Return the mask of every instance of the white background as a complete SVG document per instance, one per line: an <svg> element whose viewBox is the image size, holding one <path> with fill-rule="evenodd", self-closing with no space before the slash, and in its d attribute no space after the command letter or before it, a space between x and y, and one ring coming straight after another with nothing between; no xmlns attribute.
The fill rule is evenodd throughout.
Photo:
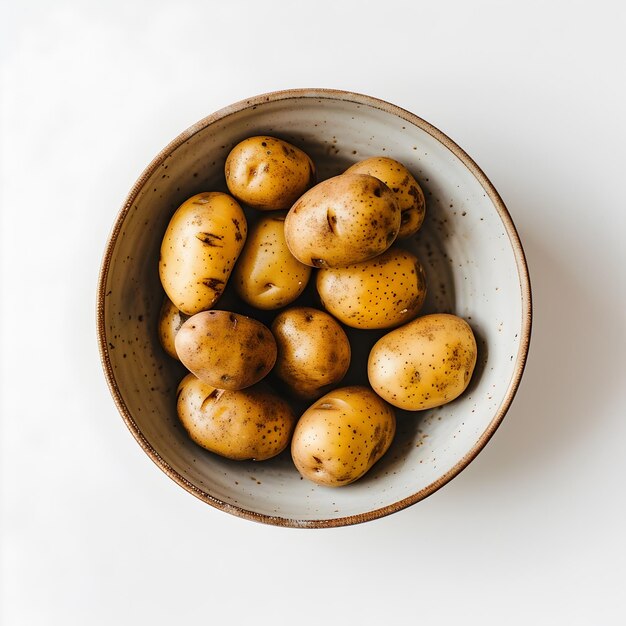
<svg viewBox="0 0 626 626"><path fill-rule="evenodd" d="M626 624L624 590L626 578L625 253L625 11L623 2L461 2L403 2L151 1L1 1L1 335L1 545L0 618L5 626L216 623L243 624L513 624ZM529 362L518 396L497 435L465 472L430 498L400 513L364 525L328 530L292 530L259 525L217 511L189 495L158 470L134 441L112 403L100 366L95 335L95 298L98 269L108 232L127 191L152 157L179 132L214 110L250 95L291 87L331 87L363 92L405 107L439 127L469 152L492 180L512 213L528 255L535 302L535 317Z"/></svg>

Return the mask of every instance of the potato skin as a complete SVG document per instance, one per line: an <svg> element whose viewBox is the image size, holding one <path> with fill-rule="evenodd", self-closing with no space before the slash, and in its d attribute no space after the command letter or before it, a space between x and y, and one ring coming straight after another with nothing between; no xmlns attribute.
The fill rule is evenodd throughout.
<svg viewBox="0 0 626 626"><path fill-rule="evenodd" d="M347 169L345 173L358 173L372 175L386 184L392 191L401 212L401 223L397 239L405 239L416 233L422 225L425 214L425 198L422 189L408 169L401 163L388 157L373 157L359 162Z"/></svg>
<svg viewBox="0 0 626 626"><path fill-rule="evenodd" d="M177 413L182 424L193 441L204 448L221 456L235 460L265 460L277 455L289 445L296 419L290 406L262 383L253 387L240 391L219 390L201 381L192 374L188 374L179 385L177 393Z"/></svg>
<svg viewBox="0 0 626 626"><path fill-rule="evenodd" d="M259 309L270 310L286 306L295 300L305 288L311 275L311 267L300 263L290 252L285 240L284 231L285 213L265 215L251 228L244 248L236 264L232 279L236 292L245 302Z"/></svg>
<svg viewBox="0 0 626 626"><path fill-rule="evenodd" d="M471 378L477 360L477 348L474 335L466 320L451 314L434 314L421 317L385 335L373 347L368 358L368 377L371 385L378 395L394 406L411 411L430 409L452 401L464 392Z"/></svg>
<svg viewBox="0 0 626 626"><path fill-rule="evenodd" d="M351 351L349 340L341 326L328 313L309 307L294 307L281 312L275 319L271 329L277 343L278 353L274 372L287 386L296 397L311 400L319 397L341 381L347 372L350 363Z"/></svg>
<svg viewBox="0 0 626 626"><path fill-rule="evenodd" d="M275 362L277 353L276 342L270 330L262 323L249 317L226 311L212 310L199 313L191 317L182 325L175 338L175 348L181 362L193 373L204 382L218 389L239 390L255 384L268 374Z"/></svg>
<svg viewBox="0 0 626 626"><path fill-rule="evenodd" d="M182 325L189 317L176 308L166 295L160 311L158 327L158 334L161 345L168 355L175 359L180 360L175 349L175 337Z"/></svg>
<svg viewBox="0 0 626 626"><path fill-rule="evenodd" d="M424 271L418 259L411 252L398 248L391 248L376 258L340 268L319 269L315 283L323 305L329 312L343 323L354 328L367 329L379 329L397 326L413 319L418 313L423 304L426 293L426 283Z"/></svg>
<svg viewBox="0 0 626 626"><path fill-rule="evenodd" d="M289 211L285 220L285 237L292 254L303 263L317 268L340 267L375 257L385 251L395 241L400 225L400 211L391 190L377 178L362 174L344 174L323 181L311 189L298 200Z"/></svg>
<svg viewBox="0 0 626 626"><path fill-rule="evenodd" d="M245 139L234 147L228 155L225 165L226 183L231 194L243 203L260 210L287 210L315 181L315 167L309 156L298 148L282 140L267 136L256 136Z"/></svg>
<svg viewBox="0 0 626 626"><path fill-rule="evenodd" d="M302 476L320 485L334 487L350 484L364 475L387 451L395 435L396 421L393 409L367 387L353 386L333 390L315 402L299 419L292 438L291 451L294 463Z"/></svg>
<svg viewBox="0 0 626 626"><path fill-rule="evenodd" d="M219 192L204 192L191 197L180 206L174 214L167 228L162 242L159 263L159 273L163 288L174 305L185 314L190 315L212 308L222 294L235 263L244 245L247 233L246 219L240 206L230 195Z"/></svg>

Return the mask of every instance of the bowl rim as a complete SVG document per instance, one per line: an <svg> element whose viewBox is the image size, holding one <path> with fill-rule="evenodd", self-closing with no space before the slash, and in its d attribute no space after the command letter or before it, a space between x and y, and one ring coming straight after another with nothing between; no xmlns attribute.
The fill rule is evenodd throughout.
<svg viewBox="0 0 626 626"><path fill-rule="evenodd" d="M96 308L97 335L100 357L106 380L116 406L126 425L143 450L164 473L186 490L211 506L242 518L275 526L301 528L325 528L351 525L377 519L409 507L434 493L455 477L471 463L485 446L502 422L518 389L527 360L532 326L532 299L529 271L523 247L510 213L492 183L469 155L445 134L428 122L407 110L378 98L350 91L322 88L298 88L265 93L233 103L203 118L183 131L159 152L136 180L117 215L106 244L99 273ZM420 128L444 145L462 162L481 185L494 205L502 221L513 250L520 282L522 318L521 336L514 371L503 399L490 423L471 448L454 466L436 480L417 492L392 504L364 513L329 519L306 520L261 514L223 501L198 488L175 470L148 442L131 415L119 389L111 363L106 335L105 313L106 285L113 253L126 216L146 182L172 152L196 134L217 121L244 110L254 108L269 102L303 98L337 100L380 109Z"/></svg>

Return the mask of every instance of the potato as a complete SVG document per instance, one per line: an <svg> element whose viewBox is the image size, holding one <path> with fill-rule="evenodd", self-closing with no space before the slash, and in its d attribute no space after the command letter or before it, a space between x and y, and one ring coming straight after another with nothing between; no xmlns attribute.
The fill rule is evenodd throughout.
<svg viewBox="0 0 626 626"><path fill-rule="evenodd" d="M178 310L166 296L164 300L160 311L158 329L158 334L160 342L162 346L168 355L175 359L179 359L175 349L175 337L183 323L190 317Z"/></svg>
<svg viewBox="0 0 626 626"><path fill-rule="evenodd" d="M351 350L349 341L343 329L331 316L320 310L308 307L294 307L281 312L275 319L272 325L272 332L277 342L278 354L274 372L287 386L295 396L309 400L320 397L334 385L338 384L345 375L350 364Z"/></svg>
<svg viewBox="0 0 626 626"><path fill-rule="evenodd" d="M368 358L368 376L371 385L378 395L394 406L408 410L425 410L442 405L455 399L466 389L472 375L477 360L477 346L472 330L464 319L448 314L431 314L419 318L385 335L373 347Z"/></svg>
<svg viewBox="0 0 626 626"><path fill-rule="evenodd" d="M285 220L285 237L292 254L304 264L320 268L345 266L372 258L384 252L395 240L400 226L400 211L391 190L383 183L372 176L360 174L345 174L324 181L312 188L297 201L289 211Z"/></svg>
<svg viewBox="0 0 626 626"><path fill-rule="evenodd" d="M177 413L182 424L192 440L204 448L221 456L236 460L266 460L278 454L288 446L296 420L290 406L262 383L242 391L219 390L201 381L192 374L188 374L179 385L177 393Z"/></svg>
<svg viewBox="0 0 626 626"><path fill-rule="evenodd" d="M160 279L169 298L175 306L185 314L190 315L212 308L221 295L246 239L247 227L245 216L239 204L227 194L216 192L204 192L191 197L180 206L174 214L166 230L161 247L159 266Z"/></svg>
<svg viewBox="0 0 626 626"><path fill-rule="evenodd" d="M247 303L259 309L268 310L284 307L294 301L306 287L311 273L311 268L295 259L286 244L284 233L284 213L263 216L251 229L245 245L234 270L232 280L238 295Z"/></svg>
<svg viewBox="0 0 626 626"><path fill-rule="evenodd" d="M401 212L401 223L397 239L403 239L409 237L417 232L421 226L425 216L425 199L422 189L408 169L401 163L388 157L373 157L357 163L347 169L345 173L356 173L372 175L386 184L392 191Z"/></svg>
<svg viewBox="0 0 626 626"><path fill-rule="evenodd" d="M298 148L277 138L265 136L255 136L244 140L235 146L228 155L225 166L225 175L228 188L232 195L245 204L260 210L287 210L315 181L315 167L308 155Z"/></svg>
<svg viewBox="0 0 626 626"><path fill-rule="evenodd" d="M175 338L175 349L182 363L193 373L204 382L218 389L239 390L255 384L268 374L275 362L277 353L276 343L270 330L262 323L249 317L226 311L212 310L199 313L191 317L182 325Z"/></svg>
<svg viewBox="0 0 626 626"><path fill-rule="evenodd" d="M301 475L318 484L326 486L340 486L349 484L360 478L380 459L390 446L395 433L396 421L393 409L368 388L354 386L334 390L324 396L307 409L298 422L294 432L291 447L292 458Z"/></svg>
<svg viewBox="0 0 626 626"><path fill-rule="evenodd" d="M418 259L412 253L402 249L392 248L376 258L340 268L320 269L317 276L316 286L324 307L343 323L354 328L369 329L389 328L405 323L415 317L423 304L426 293L426 285L424 271Z"/></svg>

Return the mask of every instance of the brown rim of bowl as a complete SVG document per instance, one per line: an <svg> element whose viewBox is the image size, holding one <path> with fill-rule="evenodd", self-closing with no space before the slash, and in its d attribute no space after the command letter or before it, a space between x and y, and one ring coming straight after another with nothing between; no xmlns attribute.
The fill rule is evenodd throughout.
<svg viewBox="0 0 626 626"><path fill-rule="evenodd" d="M521 241L510 215L502 199L490 181L468 154L442 132L421 118L397 106L371 96L334 89L293 89L262 94L230 105L204 118L184 131L164 148L152 161L134 184L117 216L106 245L99 276L97 298L97 327L100 356L107 382L115 403L127 426L139 444L156 465L179 485L203 501L223 511L253 521L284 527L307 528L325 528L351 525L383 517L412 505L435 492L464 470L484 447L500 425L518 389L527 359L532 325L532 303L529 273ZM386 111L427 132L459 158L479 182L495 206L504 225L515 255L522 297L522 333L514 371L504 398L493 419L468 453L440 478L416 493L392 504L366 513L327 520L300 520L260 514L224 502L197 488L171 467L146 440L127 408L114 376L105 335L105 322L104 313L106 283L112 254L124 221L140 190L166 157L191 137L216 121L238 112L267 102L303 98L341 100Z"/></svg>

